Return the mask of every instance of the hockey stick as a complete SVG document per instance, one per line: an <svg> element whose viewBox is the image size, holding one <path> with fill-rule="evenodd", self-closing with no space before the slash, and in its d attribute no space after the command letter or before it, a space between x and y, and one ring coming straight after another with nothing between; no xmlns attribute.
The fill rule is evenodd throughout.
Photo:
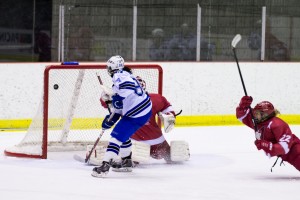
<svg viewBox="0 0 300 200"><path fill-rule="evenodd" d="M90 159L91 155L99 142L105 131L106 130L102 129L100 134L94 144L88 155L87 155L85 159L85 163L88 163L89 159ZM103 84L102 80L99 74L97 74L98 80L102 89L105 91L103 92L106 92L104 88L106 88ZM107 105L108 110L110 114L110 116L108 120L109 121L111 120L114 114L114 112L111 112L111 110L108 102L105 102Z"/></svg>
<svg viewBox="0 0 300 200"><path fill-rule="evenodd" d="M89 159L90 159L91 155L99 142L105 131L106 130L102 129L100 134L94 144L88 155L86 157L84 161L86 163L88 163Z"/></svg>
<svg viewBox="0 0 300 200"><path fill-rule="evenodd" d="M177 113L174 115L177 116L181 114L182 113L182 109Z"/></svg>
<svg viewBox="0 0 300 200"><path fill-rule="evenodd" d="M182 112L182 108L178 113L175 113L174 117L175 115L175 117L181 114ZM158 112L158 114L161 118L162 115L162 112Z"/></svg>
<svg viewBox="0 0 300 200"><path fill-rule="evenodd" d="M103 135L105 131L105 129L102 129L97 139L94 144L89 153L86 157L85 159L85 163L88 163L89 159L90 159L91 155L95 149L100 140ZM113 113L110 113L110 117L109 117L108 121L110 121L114 115L114 111Z"/></svg>
<svg viewBox="0 0 300 200"><path fill-rule="evenodd" d="M248 96L244 82L242 74L240 68L238 59L236 53L236 46L242 38L240 34L237 34L233 39L231 44L234 55L235 60L238 68L239 73L243 88L245 95L246 96ZM249 106L251 116L254 127L255 132L257 132L257 125L254 119L253 113L252 112L252 108Z"/></svg>
<svg viewBox="0 0 300 200"><path fill-rule="evenodd" d="M97 77L100 84L100 86L105 93L109 95L111 95L111 91L109 91L107 87L105 87L99 74L97 72ZM109 113L113 113L111 111L110 104L111 106L111 101L105 101L106 104L108 109Z"/></svg>
<svg viewBox="0 0 300 200"><path fill-rule="evenodd" d="M240 68L238 60L236 53L236 46L237 44L242 38L240 34L237 34L233 39L231 45L232 45L232 49L234 54L234 56L238 69L239 73L243 88L245 95L246 96L248 96L247 93L244 82Z"/></svg>

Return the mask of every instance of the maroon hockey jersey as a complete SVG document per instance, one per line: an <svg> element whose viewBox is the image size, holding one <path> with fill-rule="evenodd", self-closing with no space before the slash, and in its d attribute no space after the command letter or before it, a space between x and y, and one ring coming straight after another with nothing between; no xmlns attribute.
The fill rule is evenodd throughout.
<svg viewBox="0 0 300 200"><path fill-rule="evenodd" d="M155 143L155 139L161 138L163 134L160 126L158 126L156 119L157 113L162 111L166 109L171 105L163 95L150 93L149 95L152 102L152 116L151 116L149 121L142 127L133 135L132 134L131 138L138 141L142 141L153 140L153 142L148 141L150 145L154 145L162 142L161 140L156 142Z"/></svg>
<svg viewBox="0 0 300 200"><path fill-rule="evenodd" d="M272 143L272 147L269 152L264 151L270 156L278 156L282 158L282 160L287 162L294 166L294 167L300 171L300 141L298 137L293 134L288 124L281 119L277 117L273 117L256 125L257 127L256 138L259 140L263 140L268 141ZM236 109L236 116L239 120L250 128L255 129L253 124L252 119L249 108L245 108L238 106Z"/></svg>

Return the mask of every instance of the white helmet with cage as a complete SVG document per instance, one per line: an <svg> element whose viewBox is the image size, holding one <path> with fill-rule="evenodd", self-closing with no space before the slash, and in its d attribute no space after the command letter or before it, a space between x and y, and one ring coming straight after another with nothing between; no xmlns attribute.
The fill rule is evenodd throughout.
<svg viewBox="0 0 300 200"><path fill-rule="evenodd" d="M116 71L121 70L124 68L124 60L121 56L117 55L116 56L112 56L107 62L106 65L107 63L107 70L110 76L114 76L113 75Z"/></svg>

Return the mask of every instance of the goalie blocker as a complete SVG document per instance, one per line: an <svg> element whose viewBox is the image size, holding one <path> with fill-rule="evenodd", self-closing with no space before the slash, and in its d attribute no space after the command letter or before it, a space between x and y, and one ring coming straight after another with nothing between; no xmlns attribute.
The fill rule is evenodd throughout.
<svg viewBox="0 0 300 200"><path fill-rule="evenodd" d="M171 161L176 162L183 162L189 160L190 156L189 147L188 143L185 141L180 140L176 141L171 141L170 145L171 151ZM139 163L148 163L151 157L150 154L150 145L142 142L136 141L132 141L132 161ZM103 159L104 153L105 155L107 144L108 146L108 141L101 141L94 150L90 157L89 164L94 165L101 165ZM94 145L88 145L86 155L88 155L93 146Z"/></svg>
<svg viewBox="0 0 300 200"><path fill-rule="evenodd" d="M174 114L172 113L167 113L165 114L161 112L158 113L161 120L164 126L164 129L165 133L169 133L174 127L175 126L175 122L176 118L175 117L175 112Z"/></svg>

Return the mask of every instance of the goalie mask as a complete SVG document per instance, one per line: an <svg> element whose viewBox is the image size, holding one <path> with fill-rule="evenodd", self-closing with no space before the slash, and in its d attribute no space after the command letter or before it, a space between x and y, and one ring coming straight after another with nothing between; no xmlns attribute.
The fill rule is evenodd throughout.
<svg viewBox="0 0 300 200"><path fill-rule="evenodd" d="M119 70L122 70L124 67L124 60L121 56L117 55L116 56L112 56L107 62L107 68L108 74L112 77L115 72Z"/></svg>
<svg viewBox="0 0 300 200"><path fill-rule="evenodd" d="M146 83L140 76L136 76L136 78L139 82L139 83L144 90L146 91Z"/></svg>
<svg viewBox="0 0 300 200"><path fill-rule="evenodd" d="M260 123L267 120L268 119L273 117L276 116L276 111L274 107L270 102L267 101L263 101L259 103L254 107L253 112L254 119L256 123Z"/></svg>

